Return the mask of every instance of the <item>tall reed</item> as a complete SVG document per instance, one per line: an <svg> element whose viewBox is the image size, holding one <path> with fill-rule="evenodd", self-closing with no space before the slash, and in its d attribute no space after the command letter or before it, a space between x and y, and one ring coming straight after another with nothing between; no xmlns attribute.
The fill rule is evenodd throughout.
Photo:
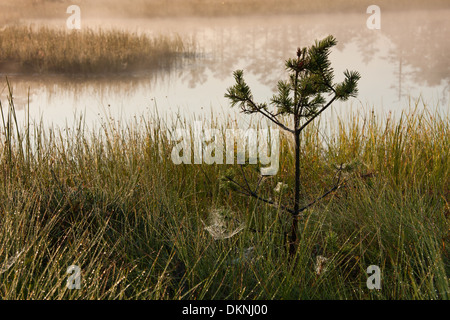
<svg viewBox="0 0 450 320"><path fill-rule="evenodd" d="M141 71L156 68L167 68L175 66L185 57L193 54L193 44L183 40L179 35L163 35L151 37L144 34L131 34L124 31L112 30L108 31L87 29L79 30L59 30L46 27L18 26L8 26L0 30L0 62L8 71L8 64L11 71L22 72L57 73L70 73L74 74L118 72Z"/></svg>

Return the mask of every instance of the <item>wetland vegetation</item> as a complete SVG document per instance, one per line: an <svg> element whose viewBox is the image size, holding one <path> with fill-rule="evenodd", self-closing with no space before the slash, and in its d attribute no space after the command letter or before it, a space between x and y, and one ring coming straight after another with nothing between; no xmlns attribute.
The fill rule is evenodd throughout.
<svg viewBox="0 0 450 320"><path fill-rule="evenodd" d="M174 164L171 157L174 130L181 127L194 134L193 124L177 114L171 123L153 112L138 115L130 121L107 115L94 127L87 126L83 114L67 127L46 126L41 119L30 117L30 96L20 111L13 91L14 81L2 80L2 90L8 94L1 99L0 146L0 299L411 299L449 299L450 255L450 126L448 110L420 98L412 98L398 117L369 111L341 113L332 127L315 119L299 136L300 146L296 150L294 137L280 131L279 173L259 181L259 165L243 165L247 181L257 181L261 197L291 206L296 197L300 208L309 205L297 227L296 248L290 253L285 244L292 217L284 211L250 197L244 197L223 186L223 177L242 167L223 164ZM47 74L129 74L176 66L183 58L196 55L195 43L175 35L150 35L111 30L65 30L21 24L19 19L54 18L65 19L68 1L19 0L14 2L0 0L0 19L6 23L0 30L0 66L2 73ZM289 13L302 15L313 12L364 10L371 3L363 1L228 1L192 0L168 1L136 1L136 6L124 8L119 2L101 1L86 7L85 16L175 17L196 15L206 17ZM399 93L402 87L402 63L419 63L413 71L434 83L447 79L446 47L442 45L430 53L430 42L421 43L418 55L426 60L422 65L409 42L404 51L399 50ZM200 120L223 133L237 126L237 120L216 114ZM381 290L368 290L366 283L370 264L381 268ZM81 290L69 290L67 269L73 265L81 267ZM420 8L425 1L380 1L390 10L404 9L407 4ZM255 67L270 70L275 65L256 49ZM346 183L319 201L315 202L335 182L337 170ZM210 69L214 72L224 67L224 62L236 60L235 52L229 51L228 59L210 61ZM361 32L358 43L372 55L371 39ZM429 42L433 28L428 27L413 35ZM295 163L303 186L295 198ZM434 0L426 3L432 7L447 7L447 1ZM192 77L191 82L208 82L208 76ZM254 119L253 126L257 128L263 123ZM234 45L220 39L224 47ZM346 28L341 34L352 33ZM245 46L237 51L250 50Z"/></svg>
<svg viewBox="0 0 450 320"><path fill-rule="evenodd" d="M118 73L143 71L158 68L169 68L177 63L181 59L192 54L193 44L184 42L178 35L169 36L163 35L152 37L144 35L130 34L123 31L81 30L59 30L43 27L34 28L30 26L8 26L0 30L0 65L2 72L31 73L87 74Z"/></svg>

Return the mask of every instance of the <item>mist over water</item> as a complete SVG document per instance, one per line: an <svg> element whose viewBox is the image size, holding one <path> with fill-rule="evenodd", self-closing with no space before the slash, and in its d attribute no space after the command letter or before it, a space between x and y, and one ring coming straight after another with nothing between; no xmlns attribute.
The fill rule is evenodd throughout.
<svg viewBox="0 0 450 320"><path fill-rule="evenodd" d="M31 117L61 126L73 123L74 112L85 113L88 124L94 123L107 114L124 120L157 111L163 117L173 118L180 114L189 118L209 116L213 112L216 117L226 119L229 115L236 116L224 96L226 89L233 84L232 72L237 69L242 69L257 101L268 101L275 91L277 81L287 77L284 67L284 60L295 55L297 47L309 46L316 40L333 33L338 42L331 55L336 81L342 80L344 69L355 70L361 73L358 98L334 107L332 113L343 114L350 109L373 110L380 114L399 113L410 105L409 100L421 98L429 106L447 113L449 109L450 79L450 63L448 57L450 46L448 41L450 9L382 12L381 30L369 30L366 26L366 21L369 16L365 11L344 13L214 17L113 18L105 16L82 19L82 28L118 29L151 35L168 34L178 34L186 41L195 45L196 58L186 58L175 68L144 73L115 76L98 75L85 77L78 76L5 74L0 70L1 77L8 75L14 90L15 101L19 117L23 117L29 94ZM65 19L33 19L24 19L21 24L44 25L56 28L65 28ZM6 102L5 80L0 84L0 98Z"/></svg>

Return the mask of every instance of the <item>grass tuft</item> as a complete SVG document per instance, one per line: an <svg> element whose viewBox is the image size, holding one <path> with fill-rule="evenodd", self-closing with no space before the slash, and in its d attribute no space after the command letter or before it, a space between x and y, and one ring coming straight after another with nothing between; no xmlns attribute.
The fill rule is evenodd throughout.
<svg viewBox="0 0 450 320"><path fill-rule="evenodd" d="M178 35L169 36L163 35L152 37L145 35L132 34L122 31L107 31L86 29L82 30L60 30L44 27L34 28L30 26L7 26L0 30L0 65L2 72L83 74L131 72L150 70L157 68L170 68L175 66L184 58L193 55L193 44L182 40Z"/></svg>

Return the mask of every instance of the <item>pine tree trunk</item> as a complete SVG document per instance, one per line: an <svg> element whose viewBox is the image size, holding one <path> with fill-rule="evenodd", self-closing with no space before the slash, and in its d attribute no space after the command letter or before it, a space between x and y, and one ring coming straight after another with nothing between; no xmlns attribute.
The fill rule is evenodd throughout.
<svg viewBox="0 0 450 320"><path fill-rule="evenodd" d="M297 128L297 124L298 120L295 118L295 134L294 132L295 138L295 179L294 202L294 212L292 215L292 220L290 240L289 247L289 251L291 257L296 254L298 243L297 235L298 225L298 220L296 216L299 209L300 187L300 133Z"/></svg>

